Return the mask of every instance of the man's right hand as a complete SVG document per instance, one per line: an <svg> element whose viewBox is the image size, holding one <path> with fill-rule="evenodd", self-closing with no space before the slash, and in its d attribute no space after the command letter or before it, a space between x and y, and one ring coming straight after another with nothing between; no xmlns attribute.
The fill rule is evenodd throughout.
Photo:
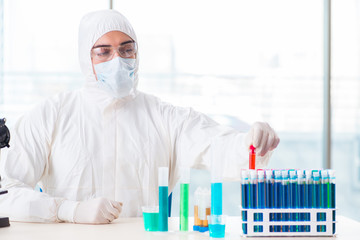
<svg viewBox="0 0 360 240"><path fill-rule="evenodd" d="M74 223L93 224L105 224L111 222L118 217L122 209L122 203L104 198L98 198L90 200L81 202L80 201L75 210L74 217Z"/></svg>

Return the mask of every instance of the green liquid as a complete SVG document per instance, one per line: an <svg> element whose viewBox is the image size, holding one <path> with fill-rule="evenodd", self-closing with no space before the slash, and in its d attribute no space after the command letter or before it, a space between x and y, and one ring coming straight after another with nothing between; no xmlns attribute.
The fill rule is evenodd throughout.
<svg viewBox="0 0 360 240"><path fill-rule="evenodd" d="M189 184L180 184L180 231L188 231L188 225L189 207Z"/></svg>
<svg viewBox="0 0 360 240"><path fill-rule="evenodd" d="M144 226L145 230L148 231L158 231L159 215L159 213L157 212L153 213L149 213L143 212Z"/></svg>

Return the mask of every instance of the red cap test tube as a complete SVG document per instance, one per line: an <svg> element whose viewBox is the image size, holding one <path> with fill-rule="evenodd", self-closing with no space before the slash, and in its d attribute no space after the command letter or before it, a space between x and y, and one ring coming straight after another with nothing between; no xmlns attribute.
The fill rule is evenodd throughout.
<svg viewBox="0 0 360 240"><path fill-rule="evenodd" d="M255 165L256 155L255 150L256 148L252 145L250 145L249 158L249 169L255 169Z"/></svg>

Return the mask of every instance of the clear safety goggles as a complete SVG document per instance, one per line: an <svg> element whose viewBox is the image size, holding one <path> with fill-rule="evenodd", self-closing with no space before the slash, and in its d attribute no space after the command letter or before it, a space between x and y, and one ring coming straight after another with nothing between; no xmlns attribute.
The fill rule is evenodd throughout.
<svg viewBox="0 0 360 240"><path fill-rule="evenodd" d="M135 56L137 52L137 47L136 42L132 41L130 41L123 43L118 47L114 47L109 45L102 45L92 48L91 53L91 57L99 62L104 62L112 60L116 52L117 52L120 57L125 58L135 58Z"/></svg>

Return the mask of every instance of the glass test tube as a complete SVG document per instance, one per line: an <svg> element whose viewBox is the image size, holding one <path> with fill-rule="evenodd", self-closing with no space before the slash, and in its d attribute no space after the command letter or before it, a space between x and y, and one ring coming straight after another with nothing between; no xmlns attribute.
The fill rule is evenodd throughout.
<svg viewBox="0 0 360 240"><path fill-rule="evenodd" d="M304 172L303 170L299 170L297 171L298 185L298 207L302 209L305 208L305 199L306 195L305 190L305 177ZM305 219L305 215L304 213L300 213L299 215L299 219L300 221L304 221ZM305 227L304 225L300 225L298 230L301 232L303 232L305 231Z"/></svg>
<svg viewBox="0 0 360 240"><path fill-rule="evenodd" d="M247 171L243 171L242 174L242 179L241 186L242 184L241 191L241 200L242 208L244 209L248 209L249 207L249 175ZM247 221L247 211L242 211L242 219L243 221ZM242 227L244 235L245 234L247 234L247 224L245 223L243 223Z"/></svg>
<svg viewBox="0 0 360 240"><path fill-rule="evenodd" d="M272 170L266 170L266 180L265 187L266 193L265 192L266 202L265 206L270 209L273 208L274 200L274 194L273 189L274 179L273 175ZM274 221L274 214L272 213L270 213L269 219L270 221ZM270 226L270 232L273 232L273 226Z"/></svg>
<svg viewBox="0 0 360 240"><path fill-rule="evenodd" d="M180 187L180 231L188 231L188 227L189 207L189 194L190 174L190 168L184 168L183 170L182 168L182 173Z"/></svg>
<svg viewBox="0 0 360 240"><path fill-rule="evenodd" d="M214 182L212 183L211 184L211 215L222 215L222 182Z"/></svg>
<svg viewBox="0 0 360 240"><path fill-rule="evenodd" d="M220 148L221 144L219 143L219 139L215 138L211 140L211 149L210 147L211 155L211 215L222 215L222 186L223 166L222 160L223 156L223 149ZM216 219L222 219L220 218L213 218Z"/></svg>
<svg viewBox="0 0 360 240"><path fill-rule="evenodd" d="M313 207L312 201L313 191L313 186L312 173L310 170L306 170L305 172L306 182L305 188L306 192L305 203L305 208L307 208L309 209ZM305 213L305 219L303 220L310 221L310 213ZM305 232L310 232L310 225L306 225L305 228Z"/></svg>
<svg viewBox="0 0 360 240"><path fill-rule="evenodd" d="M251 170L250 173L250 194L249 192L250 198L249 207L252 209L256 209L257 207L257 173L255 170ZM254 220L255 222L258 221L257 214L254 214ZM254 226L254 232L258 232L258 230L257 226Z"/></svg>
<svg viewBox="0 0 360 240"><path fill-rule="evenodd" d="M298 194L299 196L298 181L296 171L297 170L290 170L289 173L289 194L290 198L289 203L290 201L290 208L295 209L299 207L299 199ZM299 213L290 213L290 221L298 221L299 219ZM295 225L291 225L293 226L290 226L290 232L298 232L298 230L299 226Z"/></svg>
<svg viewBox="0 0 360 240"><path fill-rule="evenodd" d="M323 170L319 173L321 173L321 202L320 207L323 208L328 208L328 189L329 183L328 172L327 170ZM326 221L326 214L324 213L320 213L320 217L321 221ZM326 226L324 225L319 227L321 232L326 232Z"/></svg>
<svg viewBox="0 0 360 240"><path fill-rule="evenodd" d="M264 209L266 200L265 199L265 180L264 178L265 172L261 170L258 170L257 173L258 177L257 190L257 208L262 209ZM258 217L258 221L263 222L263 214L261 213L262 214L258 214L257 219ZM263 226L259 226L258 229L259 232L263 232Z"/></svg>
<svg viewBox="0 0 360 240"><path fill-rule="evenodd" d="M295 209L299 207L299 199L298 194L299 196L298 186L298 182L297 175L295 170L291 170L290 172L289 170L290 180L290 207L293 209ZM299 213L291 213L290 216L290 220L293 221L298 221L299 219ZM298 232L298 227L300 226L295 225L291 225L290 228L290 232Z"/></svg>
<svg viewBox="0 0 360 240"><path fill-rule="evenodd" d="M199 231L200 224L199 213L199 203L200 199L199 194L202 188L198 187L195 192L194 195L194 203L195 201L194 208L194 223L193 230L195 231Z"/></svg>
<svg viewBox="0 0 360 240"><path fill-rule="evenodd" d="M321 205L321 188L320 175L318 171L313 171L313 208L315 208L319 209ZM316 221L322 221L320 213L317 213ZM320 226L317 226L317 232L319 232L321 231Z"/></svg>
<svg viewBox="0 0 360 240"><path fill-rule="evenodd" d="M204 225L207 229L205 230L208 230L208 216L212 215L211 214L211 191L208 189L206 189L206 217L204 223L205 221L205 225Z"/></svg>
<svg viewBox="0 0 360 240"><path fill-rule="evenodd" d="M256 156L255 147L252 145L250 145L249 154L249 169L257 169L255 168Z"/></svg>
<svg viewBox="0 0 360 240"><path fill-rule="evenodd" d="M286 209L289 208L290 204L289 199L290 201L289 180L288 170L283 170L282 173L282 208ZM290 213L283 213L282 216L282 221L289 221L290 219ZM282 232L289 232L290 230L289 226L285 225L286 226L282 226Z"/></svg>
<svg viewBox="0 0 360 240"><path fill-rule="evenodd" d="M200 223L199 232L204 232L208 231L208 221L207 216L211 215L210 214L210 204L211 206L210 200L211 202L210 190L209 190L206 188L201 191L199 195L199 215Z"/></svg>
<svg viewBox="0 0 360 240"><path fill-rule="evenodd" d="M335 209L336 205L336 186L335 171L333 170L328 170L329 179L330 189L330 200L329 207ZM335 210L333 210L332 219L334 222L336 219L336 215ZM335 223L333 223L333 235L336 231L335 226Z"/></svg>
<svg viewBox="0 0 360 240"><path fill-rule="evenodd" d="M168 231L168 174L169 172L168 167L160 167L158 170L158 174L159 194L159 231Z"/></svg>
<svg viewBox="0 0 360 240"><path fill-rule="evenodd" d="M281 171L277 170L275 172L274 191L274 208L279 209L282 207L282 182ZM281 213L275 213L274 217L276 222L275 224L281 221ZM281 226L274 226L274 232L281 232Z"/></svg>

